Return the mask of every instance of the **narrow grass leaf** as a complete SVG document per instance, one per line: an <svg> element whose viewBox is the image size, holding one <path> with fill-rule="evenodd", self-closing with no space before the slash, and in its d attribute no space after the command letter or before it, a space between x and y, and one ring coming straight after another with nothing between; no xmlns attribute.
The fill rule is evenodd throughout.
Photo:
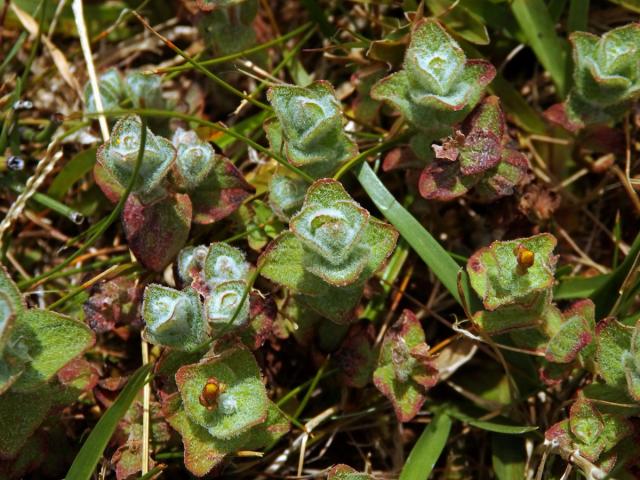
<svg viewBox="0 0 640 480"><path fill-rule="evenodd" d="M94 428L80 450L66 476L65 480L86 480L90 479L101 457L120 420L125 414L143 386L148 380L148 375L152 365L148 364L138 369L132 376L125 387L114 402L104 414Z"/></svg>
<svg viewBox="0 0 640 480"><path fill-rule="evenodd" d="M538 426L530 426L514 425L506 423L502 423L480 420L469 416L453 408L448 408L444 411L450 416L479 429L492 432L506 434L517 435L537 430Z"/></svg>
<svg viewBox="0 0 640 480"><path fill-rule="evenodd" d="M461 270L456 262L438 242L393 196L379 179L368 164L364 162L358 170L358 180L369 196L385 218L396 227L402 236L432 271L456 300L461 304L461 297L458 290L458 275ZM470 288L466 274L462 271L461 287L467 302L475 302L476 298Z"/></svg>
<svg viewBox="0 0 640 480"><path fill-rule="evenodd" d="M595 291L606 283L610 277L609 273L592 277L564 277L560 279L557 285L554 289L554 300L567 300L585 298L590 297Z"/></svg>
<svg viewBox="0 0 640 480"><path fill-rule="evenodd" d="M514 0L511 4L512 11L527 39L527 43L533 50L541 63L549 73L562 99L565 95L568 87L567 80L566 59L568 52L568 44L556 34L554 22L550 15L546 5L542 0Z"/></svg>
<svg viewBox="0 0 640 480"><path fill-rule="evenodd" d="M67 194L73 185L91 171L96 161L96 155L97 147L92 147L77 154L62 168L52 182L48 190L48 194L55 199L60 200Z"/></svg>
<svg viewBox="0 0 640 480"><path fill-rule="evenodd" d="M436 413L431 422L424 430L410 453L406 461L399 478L401 480L426 480L432 471L446 444L448 439L452 424L451 418L445 412L441 411Z"/></svg>

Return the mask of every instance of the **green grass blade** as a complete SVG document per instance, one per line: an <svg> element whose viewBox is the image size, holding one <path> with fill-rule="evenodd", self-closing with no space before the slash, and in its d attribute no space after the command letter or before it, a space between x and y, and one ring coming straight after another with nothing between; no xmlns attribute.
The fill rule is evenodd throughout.
<svg viewBox="0 0 640 480"><path fill-rule="evenodd" d="M76 456L65 478L67 480L89 480L95 469L120 420L127 411L135 399L143 385L147 383L151 364L147 364L141 367L133 374L120 394L98 422Z"/></svg>
<svg viewBox="0 0 640 480"><path fill-rule="evenodd" d="M640 0L608 0L612 3L614 3L623 7L629 10L640 13Z"/></svg>
<svg viewBox="0 0 640 480"><path fill-rule="evenodd" d="M451 294L458 302L462 303L458 288L458 275L461 270L461 288L467 301L472 303L472 311L476 298L470 288L466 274L456 262L438 242L393 196L379 179L368 164L364 162L358 172L358 180L376 206L388 221L394 225L407 242L433 272Z"/></svg>
<svg viewBox="0 0 640 480"><path fill-rule="evenodd" d="M400 480L426 480L429 476L442 452L447 442L452 424L451 418L445 413L441 411L436 413L431 422L423 431L410 453L399 477Z"/></svg>
<svg viewBox="0 0 640 480"><path fill-rule="evenodd" d="M80 152L72 157L66 165L59 172L52 182L48 190L48 194L52 197L58 200L62 200L76 182L81 179L92 170L95 164L97 147L93 147Z"/></svg>
<svg viewBox="0 0 640 480"><path fill-rule="evenodd" d="M571 0L567 23L567 29L569 32L578 31L587 31L590 0Z"/></svg>
<svg viewBox="0 0 640 480"><path fill-rule="evenodd" d="M633 269L637 269L640 263L640 233L638 233L625 259L611 274L606 283L599 287L590 297L596 306L596 318L600 319L610 314L616 305L621 293L620 291L628 275Z"/></svg>
<svg viewBox="0 0 640 480"><path fill-rule="evenodd" d="M138 369L132 376L125 387L114 402L104 414L94 428L80 450L66 476L65 480L86 480L90 479L104 451L120 420L125 414L141 389L148 380L151 364L147 364Z"/></svg>
<svg viewBox="0 0 640 480"><path fill-rule="evenodd" d="M514 0L511 4L512 12L525 35L528 43L535 53L540 62L549 73L558 91L558 95L563 98L566 94L567 88L567 77L566 60L568 52L568 44L556 34L553 20L550 15L546 5L542 0Z"/></svg>
<svg viewBox="0 0 640 480"><path fill-rule="evenodd" d="M564 277L560 279L558 284L554 289L554 300L567 300L584 298L589 297L599 288L606 283L610 276L611 275L605 274L592 277Z"/></svg>
<svg viewBox="0 0 640 480"><path fill-rule="evenodd" d="M444 408L447 414L452 417L479 429L496 433L509 434L513 435L517 434L521 434L537 430L538 426L515 425L504 422L500 423L495 421L486 421L477 419L469 416L461 412L454 407L449 408Z"/></svg>

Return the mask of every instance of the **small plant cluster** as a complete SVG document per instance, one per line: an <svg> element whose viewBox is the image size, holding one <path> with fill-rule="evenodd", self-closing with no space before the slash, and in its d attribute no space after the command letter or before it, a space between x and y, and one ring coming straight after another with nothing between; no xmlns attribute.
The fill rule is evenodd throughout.
<svg viewBox="0 0 640 480"><path fill-rule="evenodd" d="M166 267L186 243L192 222L200 224L211 224L233 213L253 190L238 170L228 159L216 154L212 146L199 138L196 132L178 128L170 141L154 134L148 128L138 174L134 177L141 147L142 123L137 116L128 116L118 121L112 131L110 139L99 148L94 172L95 180L109 200L115 203L123 196L130 184L134 187L126 200L122 214L123 226L131 250L145 267L158 272Z"/></svg>
<svg viewBox="0 0 640 480"><path fill-rule="evenodd" d="M640 51L640 24L632 23L606 32L601 37L585 32L574 32L571 36L574 63L573 86L566 101L551 108L548 114L549 118L556 121L573 132L590 125L611 123L620 119L628 110L633 101L640 97L640 66L638 62Z"/></svg>
<svg viewBox="0 0 640 480"><path fill-rule="evenodd" d="M258 266L262 275L276 283L286 287L305 304L323 316L337 323L349 323L362 295L365 283L383 264L395 247L398 234L393 227L372 217L369 212L356 203L339 182L329 179L320 179L308 188L302 207L290 220L289 228L270 243L259 259Z"/></svg>
<svg viewBox="0 0 640 480"><path fill-rule="evenodd" d="M449 201L466 194L473 186L479 198L488 201L512 194L516 186L523 183L527 177L528 162L525 156L510 146L503 113L498 98L492 95L481 101L486 87L495 77L495 68L485 60L468 60L458 44L436 20L424 18L413 26L410 44L406 52L403 69L373 85L371 95L374 99L387 102L400 111L404 117L417 131L412 140L412 149L417 156L428 161L419 180L419 191L423 197L430 200ZM442 145L432 144L434 140L443 137ZM431 153L433 147L435 159Z"/></svg>
<svg viewBox="0 0 640 480"><path fill-rule="evenodd" d="M242 332L250 329L249 321L261 322L253 305L262 301L259 296L251 296L249 278L251 267L241 251L224 243L214 243L207 248L203 246L189 247L180 252L176 264L177 276L184 289L180 290L153 284L145 289L142 313L146 325L143 335L150 343L168 348L168 357L159 368L159 374L166 378L163 393L163 410L167 421L182 436L185 449L185 465L195 476L203 476L221 463L228 454L244 449L256 449L269 446L288 430L288 422L276 406L268 399L258 366L252 354L240 340L250 337L249 345L255 349L262 343L250 335L242 337Z"/></svg>
<svg viewBox="0 0 640 480"><path fill-rule="evenodd" d="M47 310L28 307L21 293L4 268L0 264L0 424L12 427L3 429L0 433L0 458L14 464L20 473L18 465L26 462L39 461L29 458L35 448L40 453L42 441L35 434L51 412L61 409L76 400L80 393L91 388L96 378L91 366L85 361L77 358L94 344L95 337L92 331L82 323L66 316Z"/></svg>
<svg viewBox="0 0 640 480"><path fill-rule="evenodd" d="M640 23L623 24L639 9L638 0L595 2L535 0L452 1L181 0L177 2L143 2L135 13L114 2L78 2L4 2L0 48L0 194L5 200L0 221L0 479L61 478L73 462L66 479L115 476L117 480L174 477L371 479L375 478L628 479L640 477L640 295L639 175ZM77 22L77 35L67 34L69 21Z"/></svg>
<svg viewBox="0 0 640 480"><path fill-rule="evenodd" d="M509 147L504 115L500 107L498 97L490 96L484 99L466 120L461 129L456 131L455 136L445 140L442 146L434 145L435 160L423 170L419 182L419 191L424 198L442 201L448 201L463 195L473 188L478 196L484 200L489 201L512 194L515 187L523 182L528 173L528 162L525 156L514 148Z"/></svg>
<svg viewBox="0 0 640 480"><path fill-rule="evenodd" d="M128 102L135 108L142 108L163 109L167 106L162 94L161 76L134 71L128 72L124 77L115 67L105 71L98 79L98 88L104 112L116 110ZM84 87L85 113L94 113L98 112L95 96L91 86L88 82Z"/></svg>
<svg viewBox="0 0 640 480"><path fill-rule="evenodd" d="M297 167L314 179L322 178L328 176L347 160L355 156L358 151L357 146L343 130L344 120L340 104L331 85L325 81L317 81L306 87L287 85L273 86L268 93L268 98L273 107L275 116L265 122L264 128L273 151L284 155L289 163ZM291 177L283 173L277 173L270 179L269 192L270 206L286 222L301 207L308 184L303 179Z"/></svg>
<svg viewBox="0 0 640 480"><path fill-rule="evenodd" d="M223 56L244 50L254 45L256 41L256 35L253 23L258 11L258 0L197 0L196 5L199 14L197 24L199 29L206 42L208 48L217 56Z"/></svg>
<svg viewBox="0 0 640 480"><path fill-rule="evenodd" d="M450 134L452 125L463 120L481 99L485 88L495 76L495 68L486 60L468 60L460 47L436 20L425 18L415 23L412 30L411 41L406 53L402 70L383 79L373 86L370 94L374 99L387 102L400 111L407 121L432 139L438 138Z"/></svg>
<svg viewBox="0 0 640 480"><path fill-rule="evenodd" d="M549 444L567 459L571 458L587 474L598 472L602 476L612 470L620 456L632 454L638 448L620 442L634 432L628 418L633 412L600 410L596 404L614 396L624 403L633 404L640 401L638 358L640 325L628 326L611 317L596 322L595 306L591 300L579 300L562 312L553 301L553 292L556 257L552 254L557 241L549 234L541 234L533 237L506 241L497 241L475 253L468 261L467 269L472 287L482 300L485 309L474 313L472 322L485 333L503 338L506 334L516 346L545 355L540 371L543 380L550 384L557 384L577 369L583 369L600 379L586 387L571 408L569 418L552 426L545 434Z"/></svg>

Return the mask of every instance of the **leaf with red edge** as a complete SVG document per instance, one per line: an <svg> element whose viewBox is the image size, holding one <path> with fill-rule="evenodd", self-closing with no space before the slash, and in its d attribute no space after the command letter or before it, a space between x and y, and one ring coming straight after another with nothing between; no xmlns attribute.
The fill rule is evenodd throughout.
<svg viewBox="0 0 640 480"><path fill-rule="evenodd" d="M579 352L592 343L595 337L595 307L592 301L587 299L574 303L571 308L562 313L564 321L561 325L560 328L551 339L548 344L545 356L548 361L559 363L570 363L575 359Z"/></svg>
<svg viewBox="0 0 640 480"><path fill-rule="evenodd" d="M419 180L419 189L420 193L425 199L443 201L449 201L461 196L468 192L480 178L476 176L465 176L461 174L459 163L440 160L435 160L432 164L425 168L422 173Z"/></svg>
<svg viewBox="0 0 640 480"><path fill-rule="evenodd" d="M192 214L192 206L188 196L181 194L175 194L158 201L145 205L134 195L129 195L123 213L123 223L126 236L130 247L137 259L147 268L154 271L162 271L174 258L186 242L189 233Z"/></svg>
<svg viewBox="0 0 640 480"><path fill-rule="evenodd" d="M342 380L347 386L357 388L363 388L370 383L375 365L376 360L375 337L375 328L370 322L364 324L360 323L352 326L341 346L334 358L341 371Z"/></svg>
<svg viewBox="0 0 640 480"><path fill-rule="evenodd" d="M239 170L226 158L216 157L214 166L208 176L199 187L192 191L190 195L193 205L193 222L201 224L209 224L225 218L239 208L243 201L256 190L244 179Z"/></svg>
<svg viewBox="0 0 640 480"><path fill-rule="evenodd" d="M375 386L392 402L398 420L402 422L410 421L419 411L425 400L425 390L436 384L438 377L438 372L433 360L429 358L423 329L415 314L409 310L404 310L399 320L389 330L384 337L377 366L373 376Z"/></svg>

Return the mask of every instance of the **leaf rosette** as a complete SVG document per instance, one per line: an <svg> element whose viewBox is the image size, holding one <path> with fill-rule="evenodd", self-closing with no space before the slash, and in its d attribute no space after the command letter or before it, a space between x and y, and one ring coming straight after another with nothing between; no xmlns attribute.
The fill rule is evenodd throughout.
<svg viewBox="0 0 640 480"><path fill-rule="evenodd" d="M204 357L199 363L178 365L171 369L178 392L167 397L163 406L163 411L169 424L182 436L185 451L184 460L186 468L195 476L203 476L223 461L227 455L239 450L259 449L272 444L289 430L289 423L275 404L268 399L266 389L262 381L259 366L251 353L243 347L233 347L214 355Z"/></svg>
<svg viewBox="0 0 640 480"><path fill-rule="evenodd" d="M198 349L209 339L210 331L203 314L200 299L196 291L190 288L180 291L167 287L151 284L145 289L142 313L146 326L144 333L145 339L151 343L185 351L193 351Z"/></svg>
<svg viewBox="0 0 640 480"><path fill-rule="evenodd" d="M517 304L524 305L531 305L538 297L538 293L547 290L553 286L555 267L558 258L552 254L558 240L550 234L540 234L531 237L507 241L495 241L488 247L483 248L474 253L468 260L467 269L472 287L482 300L486 309L492 311L504 306Z"/></svg>
<svg viewBox="0 0 640 480"><path fill-rule="evenodd" d="M339 182L329 179L320 179L309 188L302 209L291 219L289 231L283 233L272 242L261 256L258 262L263 275L273 281L289 288L296 293L303 294L307 303L320 313L337 322L344 322L360 298L364 284L382 265L395 246L398 234L391 226L371 217L368 212L352 199Z"/></svg>
<svg viewBox="0 0 640 480"><path fill-rule="evenodd" d="M607 123L620 119L628 109L631 102L640 96L640 24L632 23L608 31L600 37L586 32L574 32L570 38L573 49L574 70L573 75L574 85L565 103L554 106L547 113L549 118L573 131L589 125Z"/></svg>
<svg viewBox="0 0 640 480"><path fill-rule="evenodd" d="M272 148L276 152L283 151L290 162L294 165L305 168L308 173L316 177L328 174L341 163L357 154L357 146L349 138L343 130L344 121L340 104L331 85L325 81L317 81L306 87L287 85L273 86L268 93L268 98L274 109L276 118L267 121L264 126Z"/></svg>
<svg viewBox="0 0 640 480"><path fill-rule="evenodd" d="M411 41L406 53L402 70L383 79L371 88L371 95L374 99L388 102L402 113L406 120L416 127L438 136L448 133L450 125L462 120L475 106L481 98L485 88L495 76L495 69L490 63L483 60L468 60L459 45L436 20L425 18L416 23L412 32Z"/></svg>
<svg viewBox="0 0 640 480"><path fill-rule="evenodd" d="M438 379L438 370L429 354L429 349L425 341L425 335L419 320L410 310L404 310L399 320L389 329L383 340L377 367L373 375L374 384L393 404L398 420L402 422L410 421L418 412L424 403L426 390L435 385Z"/></svg>
<svg viewBox="0 0 640 480"><path fill-rule="evenodd" d="M509 138L507 134L504 116L498 97L490 96L485 98L464 122L461 130L456 132L455 136L445 139L442 146L434 145L435 159L423 170L419 182L420 193L424 198L441 201L450 201L463 195L474 187L480 199L488 201L512 194L516 186L525 180L528 170L528 162L525 156L509 146Z"/></svg>
<svg viewBox="0 0 640 480"><path fill-rule="evenodd" d="M117 122L112 131L110 139L97 150L97 162L94 172L97 183L109 199L114 203L118 200L131 180L133 175L140 147L142 128L142 123L138 116L127 116ZM145 197L157 196L163 193L158 191L174 162L176 157L176 151L172 144L167 139L154 135L147 127L147 133L141 166L133 187L133 192Z"/></svg>

